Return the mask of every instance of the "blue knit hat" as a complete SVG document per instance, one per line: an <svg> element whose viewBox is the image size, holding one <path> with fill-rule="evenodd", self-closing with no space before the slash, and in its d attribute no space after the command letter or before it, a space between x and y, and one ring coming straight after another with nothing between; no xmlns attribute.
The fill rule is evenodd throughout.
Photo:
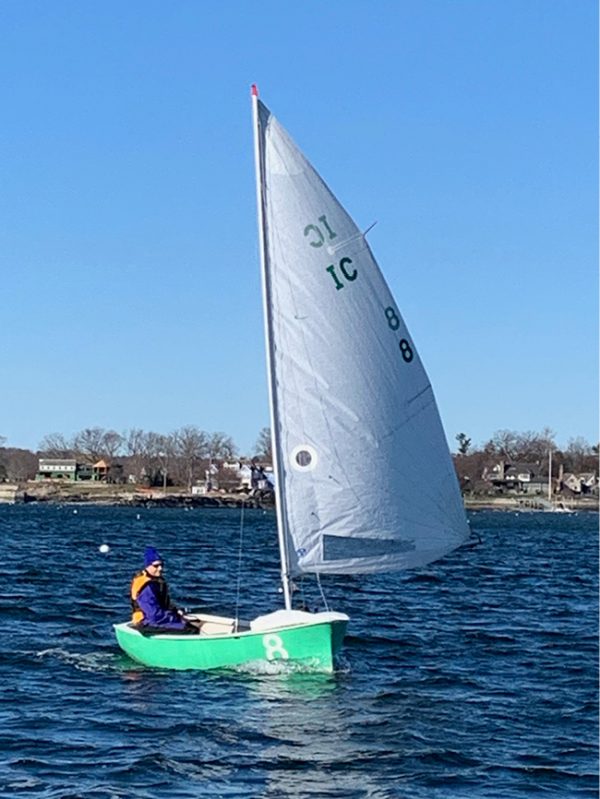
<svg viewBox="0 0 600 799"><path fill-rule="evenodd" d="M144 566L146 567L157 561L164 561L158 550L153 547L146 547L144 555Z"/></svg>

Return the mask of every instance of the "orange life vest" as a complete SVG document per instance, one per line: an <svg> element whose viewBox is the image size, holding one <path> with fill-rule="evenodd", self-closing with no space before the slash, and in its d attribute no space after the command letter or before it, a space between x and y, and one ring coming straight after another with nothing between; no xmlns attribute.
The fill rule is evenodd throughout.
<svg viewBox="0 0 600 799"><path fill-rule="evenodd" d="M132 581L130 595L131 595L132 617L132 624L137 625L141 623L144 619L144 614L137 602L137 598L142 589L153 579L143 570L135 575Z"/></svg>

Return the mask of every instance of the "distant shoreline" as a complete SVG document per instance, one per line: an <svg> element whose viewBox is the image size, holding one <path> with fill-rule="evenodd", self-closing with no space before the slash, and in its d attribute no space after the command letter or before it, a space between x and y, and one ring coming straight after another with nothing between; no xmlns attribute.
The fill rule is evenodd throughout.
<svg viewBox="0 0 600 799"><path fill-rule="evenodd" d="M11 503L92 504L138 507L238 507L270 509L274 507L273 493L269 491L239 492L212 491L205 494L194 494L171 487L164 491L158 488L149 489L132 486L97 484L67 484L28 483L24 485L0 484L0 503L6 502ZM545 497L512 496L497 497L465 497L465 508L470 511L483 510L526 512L548 509L548 501ZM599 511L598 497L573 498L554 497L554 505L559 503L574 511Z"/></svg>
<svg viewBox="0 0 600 799"><path fill-rule="evenodd" d="M164 490L157 488L149 489L131 486L96 484L82 486L77 484L61 485L35 484L29 483L24 486L0 486L0 502L25 503L70 504L74 505L87 504L114 506L147 507L242 507L270 508L274 506L273 495L271 491L257 491L252 493L215 491L204 494L195 494L175 489Z"/></svg>

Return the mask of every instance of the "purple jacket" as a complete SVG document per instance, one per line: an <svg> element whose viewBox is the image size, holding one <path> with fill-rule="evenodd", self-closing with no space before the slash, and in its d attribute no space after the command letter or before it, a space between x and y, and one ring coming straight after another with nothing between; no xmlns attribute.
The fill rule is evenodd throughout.
<svg viewBox="0 0 600 799"><path fill-rule="evenodd" d="M137 597L137 604L144 614L143 627L162 627L166 629L179 630L186 628L186 623L180 617L175 608L171 603L166 582L161 579L152 579L142 588Z"/></svg>

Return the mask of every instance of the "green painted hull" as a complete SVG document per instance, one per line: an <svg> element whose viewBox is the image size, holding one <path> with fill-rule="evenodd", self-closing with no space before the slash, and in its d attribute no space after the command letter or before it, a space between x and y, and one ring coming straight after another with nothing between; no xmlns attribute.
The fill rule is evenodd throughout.
<svg viewBox="0 0 600 799"><path fill-rule="evenodd" d="M238 667L247 664L283 661L318 671L332 672L334 668L333 658L341 648L347 625L347 618L270 629L258 632L252 631L205 636L199 635L162 635L144 636L127 623L114 625L117 641L125 653L134 660L147 666L166 669L192 670L203 670Z"/></svg>

